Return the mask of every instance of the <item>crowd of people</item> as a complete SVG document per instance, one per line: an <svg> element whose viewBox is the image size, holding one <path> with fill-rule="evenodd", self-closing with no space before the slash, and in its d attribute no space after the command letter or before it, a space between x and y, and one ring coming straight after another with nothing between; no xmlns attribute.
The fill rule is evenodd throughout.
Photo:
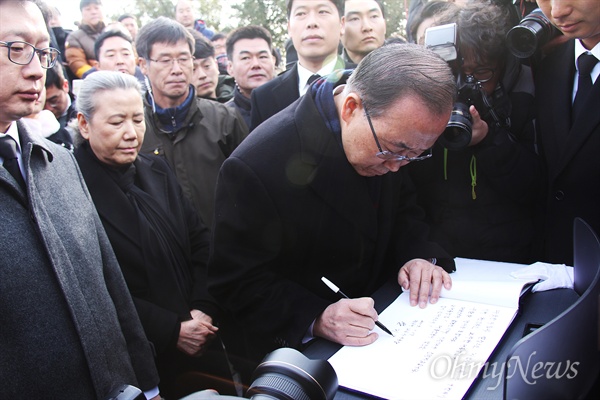
<svg viewBox="0 0 600 400"><path fill-rule="evenodd" d="M81 22L73 33L60 27L59 11L38 0L0 1L0 199L1 242L0 287L0 398L104 398L122 384L137 386L148 399L176 399L205 388L240 396L259 360L278 347L302 348L317 337L344 345L365 346L378 339L373 293L391 279L410 293L410 304L423 308L439 299L442 287L451 290L455 256L527 264L537 261L573 265L572 221L579 216L600 234L600 158L595 155L600 148L600 6L592 0L521 0L520 7L501 0L411 0L405 38L386 38L386 12L381 0L286 0L289 37L284 56L274 46L268 27L241 26L228 33L216 32L195 14L192 0L177 1L171 18L162 16L140 26L131 13L106 21L101 0L80 0ZM536 6L557 31L529 60L516 57L506 43L507 33ZM451 28L454 41L451 51L430 44L432 28ZM339 284L350 298L339 300L320 279L324 276Z"/></svg>

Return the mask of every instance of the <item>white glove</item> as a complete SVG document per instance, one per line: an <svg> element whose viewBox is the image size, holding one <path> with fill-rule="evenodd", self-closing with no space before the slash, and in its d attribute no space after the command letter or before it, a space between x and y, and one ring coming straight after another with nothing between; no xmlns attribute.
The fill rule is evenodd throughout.
<svg viewBox="0 0 600 400"><path fill-rule="evenodd" d="M532 291L533 292L543 291L560 288L573 288L574 280L574 269L563 264L550 264L538 262L531 265L518 269L510 274L513 278L521 279L540 280L542 281L533 286Z"/></svg>

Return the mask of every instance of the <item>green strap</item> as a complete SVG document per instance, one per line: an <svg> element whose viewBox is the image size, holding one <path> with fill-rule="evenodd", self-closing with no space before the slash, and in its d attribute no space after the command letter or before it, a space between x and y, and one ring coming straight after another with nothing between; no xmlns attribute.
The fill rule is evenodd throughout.
<svg viewBox="0 0 600 400"><path fill-rule="evenodd" d="M476 161L476 157L473 155L471 159L470 166L471 183L472 189L472 199L476 201L476 196L475 187L477 184L477 180Z"/></svg>
<svg viewBox="0 0 600 400"><path fill-rule="evenodd" d="M448 149L446 148L444 148L444 180L448 180L447 175L447 167L448 153Z"/></svg>

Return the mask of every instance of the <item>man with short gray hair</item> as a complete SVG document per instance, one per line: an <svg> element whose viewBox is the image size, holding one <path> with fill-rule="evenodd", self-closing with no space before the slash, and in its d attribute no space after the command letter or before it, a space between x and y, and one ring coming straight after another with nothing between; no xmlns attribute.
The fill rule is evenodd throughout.
<svg viewBox="0 0 600 400"><path fill-rule="evenodd" d="M195 88L192 84L195 42L191 33L176 21L164 17L160 17L142 26L139 32L136 43L140 67L148 79L150 87L144 97L145 107L146 133L141 152L164 156L173 168L185 194L191 201L205 224L210 227L213 219L214 205L214 190L219 169L223 162L247 135L247 128L242 118L235 110L215 101L197 97Z"/></svg>
<svg viewBox="0 0 600 400"><path fill-rule="evenodd" d="M350 71L339 71L316 81L302 98L258 127L222 165L216 192L216 212L209 265L209 290L224 307L228 308L242 325L251 358L259 359L276 347L289 346L298 348L313 337L321 337L345 345L368 345L377 339L377 333L372 332L378 317L370 295L389 279L396 279L405 290L410 288L411 303L423 307L438 300L442 286L449 290L451 282L448 272L454 269L453 259L436 244L427 241L428 229L421 219L423 212L415 203L413 188L407 174L398 171L402 166L428 158L433 145L445 128L451 112L456 88L450 67L438 56L418 45L387 45L368 53L349 78ZM320 280L323 275L337 284L353 299L340 301Z"/></svg>

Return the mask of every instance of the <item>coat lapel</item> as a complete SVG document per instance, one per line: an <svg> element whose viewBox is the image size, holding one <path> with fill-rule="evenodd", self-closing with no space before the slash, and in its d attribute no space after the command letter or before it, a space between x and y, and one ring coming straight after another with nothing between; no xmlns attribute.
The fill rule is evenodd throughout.
<svg viewBox="0 0 600 400"><path fill-rule="evenodd" d="M575 121L568 133L568 137L564 145L563 152L558 160L555 173L559 174L576 155L591 135L600 124L600 79L597 79L587 100L581 113L582 117Z"/></svg>
<svg viewBox="0 0 600 400"><path fill-rule="evenodd" d="M358 229L374 241L377 235L377 212L369 193L366 178L359 175L347 160L343 151L333 134L327 128L322 120L311 96L304 96L296 111L295 119L298 124L298 129L301 140L302 161L315 169L310 185L320 197L345 218L354 223Z"/></svg>
<svg viewBox="0 0 600 400"><path fill-rule="evenodd" d="M165 172L155 167L155 164L151 157L144 155L139 155L135 163L138 167L136 170L138 182L145 192L155 199L157 204L160 205L166 204L170 208L174 206L170 203L167 189L169 184L167 176Z"/></svg>
<svg viewBox="0 0 600 400"><path fill-rule="evenodd" d="M30 164L31 160L31 153L36 146L46 153L49 161L51 161L53 156L44 139L29 131L25 124L24 124L17 120L17 128L19 133L19 137L21 150L21 161L25 174L25 179L28 190L34 190L35 186ZM19 201L26 207L28 202L27 197L25 192L8 171L2 168L0 171L0 181L10 187L15 193Z"/></svg>
<svg viewBox="0 0 600 400"><path fill-rule="evenodd" d="M274 86L273 90L274 100L276 110L282 110L299 98L298 79L299 79L298 74L297 63L291 70L281 75L278 84Z"/></svg>
<svg viewBox="0 0 600 400"><path fill-rule="evenodd" d="M550 168L556 168L556 161L560 156L570 128L570 118L572 83L572 79L566 79L574 75L573 55L573 45L567 44L548 57L553 61L549 63L550 69L540 72L540 76L536 83L536 100L538 104L538 113L539 123L544 150Z"/></svg>
<svg viewBox="0 0 600 400"><path fill-rule="evenodd" d="M76 150L75 154L79 165L95 204L96 208L104 223L109 224L114 230L118 231L135 245L140 247L138 225L133 223L124 224L123 221L137 221L137 216L133 214L136 212L125 194L116 183L92 157L85 148L81 147Z"/></svg>

